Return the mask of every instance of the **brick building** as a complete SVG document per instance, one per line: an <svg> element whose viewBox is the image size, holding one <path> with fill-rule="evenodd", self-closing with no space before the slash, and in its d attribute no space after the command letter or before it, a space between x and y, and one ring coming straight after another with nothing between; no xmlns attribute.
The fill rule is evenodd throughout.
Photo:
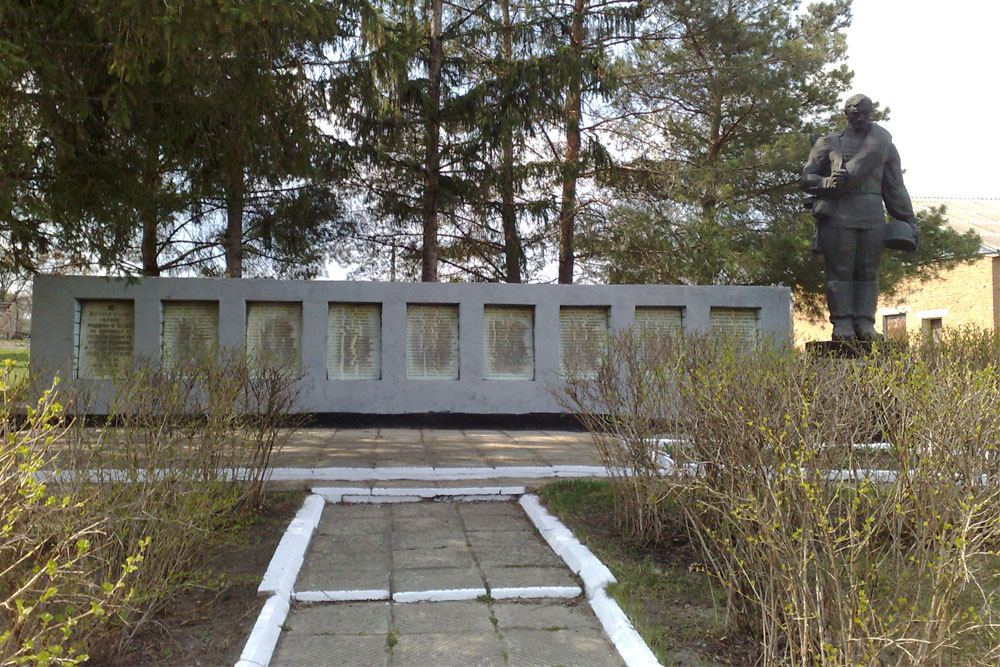
<svg viewBox="0 0 1000 667"><path fill-rule="evenodd" d="M880 298L875 322L877 330L890 337L918 332L931 336L944 328L965 325L996 329L1000 328L1000 199L913 198L913 203L916 210L943 205L947 207L948 225L961 233L971 229L979 234L981 240L980 257L974 261L944 272L936 280L901 286L895 296ZM811 321L796 313L794 320L794 335L797 346L813 340L829 340L831 325L825 320Z"/></svg>

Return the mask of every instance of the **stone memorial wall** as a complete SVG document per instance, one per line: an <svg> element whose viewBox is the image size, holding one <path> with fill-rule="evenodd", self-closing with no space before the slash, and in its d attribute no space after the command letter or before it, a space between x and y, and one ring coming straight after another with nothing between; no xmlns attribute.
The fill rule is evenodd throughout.
<svg viewBox="0 0 1000 667"><path fill-rule="evenodd" d="M679 332L736 336L754 344L765 339L790 344L791 296L786 288L673 286L597 286L389 283L156 278L126 281L89 277L38 276L34 286L32 364L45 376L72 378L89 392L99 413L109 403L113 369L133 358L165 363L222 349L243 349L255 360L285 368L297 380L301 412L378 414L445 413L482 414L562 413L551 391L569 373L587 374L610 332L633 326L660 336Z"/></svg>

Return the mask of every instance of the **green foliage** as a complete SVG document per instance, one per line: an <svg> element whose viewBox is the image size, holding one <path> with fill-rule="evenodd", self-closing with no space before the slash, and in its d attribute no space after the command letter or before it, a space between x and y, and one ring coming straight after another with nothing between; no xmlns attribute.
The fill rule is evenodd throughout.
<svg viewBox="0 0 1000 667"><path fill-rule="evenodd" d="M310 76L310 66L336 36L342 16L340 3L294 2L268 6L250 3L66 2L57 0L18 7L0 14L0 42L8 45L5 67L13 74L0 82L5 147L0 154L0 237L18 265L36 266L40 255L51 252L82 267L96 264L116 271L149 273L213 261L221 244L218 221L235 223L235 242L246 244L251 265L275 259L278 272L302 272L302 267L288 268L289 255L309 273L321 259L316 243L327 239L340 213L319 171L335 151L315 124L326 108L321 78Z"/></svg>
<svg viewBox="0 0 1000 667"><path fill-rule="evenodd" d="M289 434L287 415L295 395L288 377L274 370L251 367L244 359L175 361L167 368L140 365L121 370L114 380L115 398L107 423L95 429L67 419L55 391L46 391L19 416L28 387L14 392L5 384L2 420L4 446L0 453L0 564L0 661L48 664L109 661L117 655L135 632L187 585L206 545L217 542L258 503L271 455ZM62 394L79 412L86 403L68 394ZM56 457L71 470L55 470Z"/></svg>
<svg viewBox="0 0 1000 667"><path fill-rule="evenodd" d="M881 350L859 364L807 356L788 348L690 340L653 341L626 334L613 341L595 379L571 379L563 396L593 430L614 480L616 508L624 528L640 538L658 539L668 523L683 518L709 574L723 586L732 624L759 644L764 664L989 664L997 660L997 630L1000 524L997 449L1000 438L998 345L992 332L962 331L938 341L915 341L908 351ZM872 442L890 443L876 457L852 444ZM661 437L673 435L667 462Z"/></svg>

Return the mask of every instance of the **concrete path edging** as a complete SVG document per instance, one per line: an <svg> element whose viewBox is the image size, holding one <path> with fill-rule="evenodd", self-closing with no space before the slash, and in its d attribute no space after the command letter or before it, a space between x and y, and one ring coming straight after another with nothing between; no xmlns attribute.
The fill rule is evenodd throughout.
<svg viewBox="0 0 1000 667"><path fill-rule="evenodd" d="M416 502L429 499L460 501L510 498L520 496L519 504L547 543L582 580L590 604L608 637L628 667L643 667L659 664L654 655L615 601L605 593L607 585L616 581L612 573L555 517L542 507L536 495L526 493L525 487L499 487L444 489L399 489L340 487L317 487L305 501L281 539L258 590L259 594L271 594L256 621L236 667L268 667L293 600L303 602L374 601L390 599L389 591L377 590L293 592L292 587L304 560L306 550L326 503L357 502L379 503L394 502ZM487 594L486 588L396 592L390 598L397 603L440 601L473 600ZM581 594L578 587L539 587L498 588L490 592L493 599L534 598L571 598Z"/></svg>
<svg viewBox="0 0 1000 667"><path fill-rule="evenodd" d="M607 584L617 582L612 573L555 517L544 508L535 494L524 494L519 501L526 513L549 544L571 569L583 579L589 602L609 638L622 658L629 667L642 667L660 664L655 656L616 602L606 592Z"/></svg>

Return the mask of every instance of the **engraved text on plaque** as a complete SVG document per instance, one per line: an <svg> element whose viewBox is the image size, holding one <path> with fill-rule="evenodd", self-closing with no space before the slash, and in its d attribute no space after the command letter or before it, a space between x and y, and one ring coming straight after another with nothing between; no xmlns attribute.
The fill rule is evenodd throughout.
<svg viewBox="0 0 1000 667"><path fill-rule="evenodd" d="M596 374L597 362L607 340L608 330L608 307L561 307L559 318L559 351L560 371L563 376L592 377Z"/></svg>
<svg viewBox="0 0 1000 667"><path fill-rule="evenodd" d="M682 309L678 307L659 307L637 306L635 310L634 321L634 328L636 332L644 335L661 336L675 336L681 333L683 329L682 318Z"/></svg>
<svg viewBox="0 0 1000 667"><path fill-rule="evenodd" d="M327 367L327 378L333 380L378 380L381 376L380 351L381 308L379 304L330 303L328 311Z"/></svg>
<svg viewBox="0 0 1000 667"><path fill-rule="evenodd" d="M132 301L114 300L89 300L80 302L80 317L77 356L77 374L78 378L103 379L111 377L115 370L130 360L133 349L134 325L134 305Z"/></svg>
<svg viewBox="0 0 1000 667"><path fill-rule="evenodd" d="M484 335L484 380L534 380L533 307L486 305L484 309L483 331Z"/></svg>
<svg viewBox="0 0 1000 667"><path fill-rule="evenodd" d="M407 304L406 345L406 373L408 379L431 380L457 380L459 376L458 317L459 310L457 305L431 305Z"/></svg>
<svg viewBox="0 0 1000 667"><path fill-rule="evenodd" d="M197 360L211 358L218 343L219 311L218 303L210 301L163 301L162 306L162 329L161 334L163 359L165 363L174 363L186 360Z"/></svg>
<svg viewBox="0 0 1000 667"><path fill-rule="evenodd" d="M758 336L758 310L748 308L718 308L712 307L710 311L710 335L714 338L725 338L744 343L755 344Z"/></svg>
<svg viewBox="0 0 1000 667"><path fill-rule="evenodd" d="M246 347L248 355L257 362L269 366L284 369L297 378L301 373L301 344L302 308L300 303L274 302L248 302L247 306Z"/></svg>

